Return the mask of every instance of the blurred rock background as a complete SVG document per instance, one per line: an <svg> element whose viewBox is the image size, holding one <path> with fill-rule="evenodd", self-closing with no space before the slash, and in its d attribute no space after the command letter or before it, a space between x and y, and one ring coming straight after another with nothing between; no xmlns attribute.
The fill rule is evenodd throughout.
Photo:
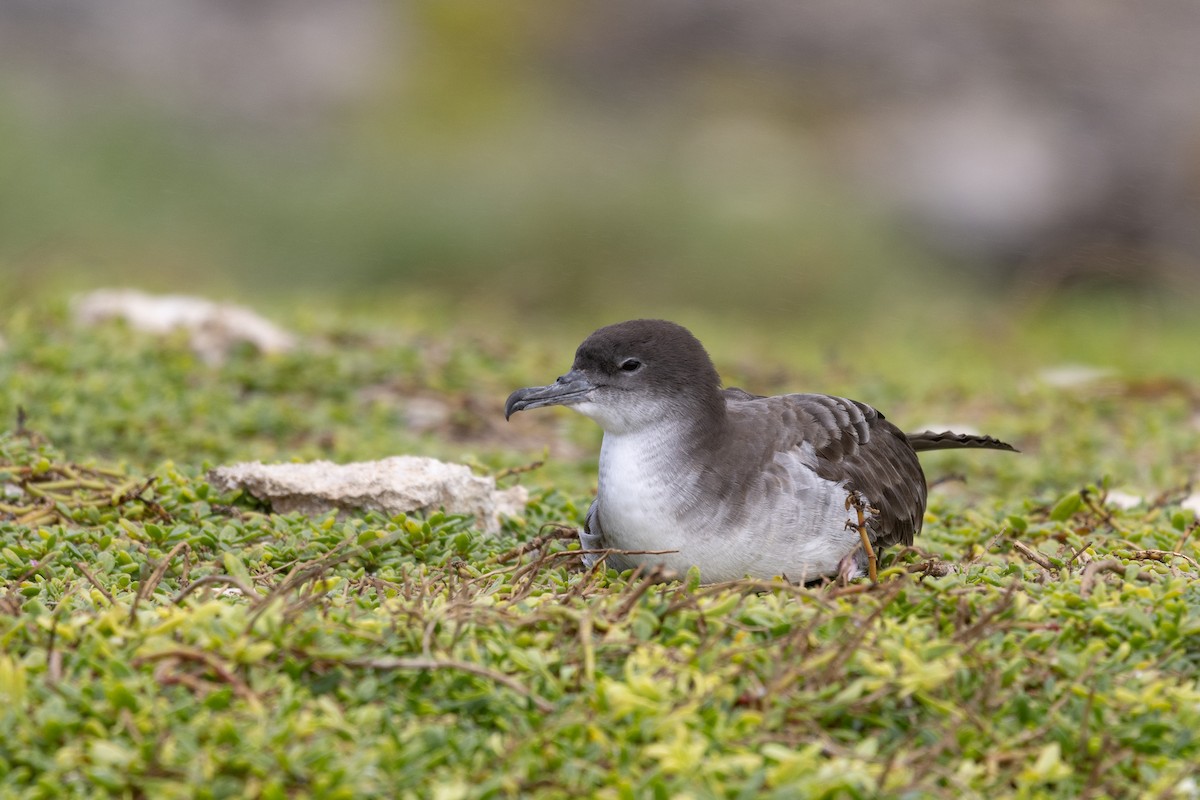
<svg viewBox="0 0 1200 800"><path fill-rule="evenodd" d="M543 0L347 0L335 3L302 0L0 0L0 291L10 299L44 280L135 283L151 289L232 294L289 291L351 296L384 290L503 302L516 310L604 317L605 309L733 308L787 316L898 296L1030 297L1102 287L1177 295L1193 292L1200 280L1200 7L1194 0L1015 0L999 3L938 0L637 2L630 0L568 6Z"/></svg>

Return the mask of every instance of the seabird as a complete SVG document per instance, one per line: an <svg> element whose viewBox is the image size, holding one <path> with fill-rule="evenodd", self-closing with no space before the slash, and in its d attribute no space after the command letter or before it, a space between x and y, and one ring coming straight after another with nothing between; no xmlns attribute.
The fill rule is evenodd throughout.
<svg viewBox="0 0 1200 800"><path fill-rule="evenodd" d="M550 385L519 389L508 396L505 419L518 411L552 405L567 406L597 422L603 429L597 494L579 535L588 567L603 557L615 569L659 566L680 574L696 566L704 583L781 576L796 582L810 582L826 576L875 574L876 553L893 544L911 545L923 522L928 489L917 451L964 448L1016 449L989 436L925 432L906 435L870 405L836 396L804 393L765 397L721 385L720 378L702 344L684 327L664 320L634 320L600 328L579 345L571 370Z"/></svg>

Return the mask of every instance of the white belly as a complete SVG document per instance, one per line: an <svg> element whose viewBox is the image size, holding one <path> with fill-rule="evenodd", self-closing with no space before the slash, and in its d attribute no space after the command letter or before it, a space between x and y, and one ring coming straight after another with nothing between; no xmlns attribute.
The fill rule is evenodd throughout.
<svg viewBox="0 0 1200 800"><path fill-rule="evenodd" d="M641 431L635 436L606 434L601 450L599 510L605 548L638 551L670 551L656 554L613 554L608 563L617 567L660 564L681 574L696 565L706 583L749 577L767 579L781 574L799 583L837 572L841 560L861 545L857 530L847 529L846 490L841 485L820 478L806 462L811 457L800 451L777 456L775 475L781 479L778 489L767 492L766 485L724 487L720 493L748 492L754 501L736 526L726 526L711 508L716 498L704 495L697 472L679 468L684 461L673 452L674 431Z"/></svg>

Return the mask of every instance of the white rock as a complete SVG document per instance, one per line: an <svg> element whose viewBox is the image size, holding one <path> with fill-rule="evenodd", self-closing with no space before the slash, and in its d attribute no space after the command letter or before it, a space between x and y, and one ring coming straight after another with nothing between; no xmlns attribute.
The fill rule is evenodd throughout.
<svg viewBox="0 0 1200 800"><path fill-rule="evenodd" d="M1109 491L1105 497L1106 504L1111 505L1122 510L1127 510L1136 507L1145 503L1145 499L1140 496L1120 491Z"/></svg>
<svg viewBox="0 0 1200 800"><path fill-rule="evenodd" d="M1065 364L1054 367L1044 369L1037 374L1037 381L1052 388L1071 389L1091 386L1113 377L1116 373L1111 369L1078 364Z"/></svg>
<svg viewBox="0 0 1200 800"><path fill-rule="evenodd" d="M220 363L237 343L248 343L264 353L286 352L296 346L296 337L250 310L233 304L215 302L201 298L179 295L152 295L136 290L97 290L77 299L74 306L75 317L81 324L92 325L114 319L122 319L135 329L160 336L179 330L187 330L193 351L208 363Z"/></svg>
<svg viewBox="0 0 1200 800"><path fill-rule="evenodd" d="M1194 513L1199 520L1200 518L1200 492L1192 494L1181 502L1181 507Z"/></svg>
<svg viewBox="0 0 1200 800"><path fill-rule="evenodd" d="M296 511L306 514L320 514L332 509L348 511L360 509L380 511L389 515L418 512L427 513L443 508L449 513L474 515L481 528L488 532L498 532L501 516L517 516L524 512L528 491L520 486L498 491L493 478L477 476L465 465L447 463L424 457L398 456L377 461L352 463L340 465L325 461L294 464L265 465L259 462L240 463L211 470L207 478L220 492L241 488L258 498L270 502L274 510L281 513Z"/></svg>

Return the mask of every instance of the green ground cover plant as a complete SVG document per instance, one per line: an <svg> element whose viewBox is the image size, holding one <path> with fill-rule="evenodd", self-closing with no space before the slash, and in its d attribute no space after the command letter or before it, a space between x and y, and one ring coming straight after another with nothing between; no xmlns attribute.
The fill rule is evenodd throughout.
<svg viewBox="0 0 1200 800"><path fill-rule="evenodd" d="M1200 600L1196 513L1184 503L1200 470L1200 393L1196 322L1152 314L1065 309L1029 320L928 321L885 336L897 320L864 316L838 353L813 342L816 325L761 350L744 336L711 337L724 375L754 391L827 390L873 402L907 428L964 421L1022 446L1024 455L944 453L924 460L934 489L918 547L885 556L879 583L798 587L780 581L701 586L695 574L673 582L578 568L573 536L594 485L596 430L562 411L505 427L500 406L508 391L562 370L586 326L564 339L379 312L276 315L305 338L300 352L270 357L239 349L221 366L204 365L178 336L157 340L114 324L86 330L71 323L65 300L50 295L8 310L0 330L0 797L346 797L832 797L1195 797L1200 795ZM209 467L239 459L367 459L405 453L454 458L532 489L526 514L487 536L468 517L276 514L250 496L217 493L204 478ZM1110 375L1067 388L1035 377L1068 358L1114 369ZM444 404L433 425L417 425L403 409L413 396ZM1116 491L1140 496L1137 505L1110 503Z"/></svg>

